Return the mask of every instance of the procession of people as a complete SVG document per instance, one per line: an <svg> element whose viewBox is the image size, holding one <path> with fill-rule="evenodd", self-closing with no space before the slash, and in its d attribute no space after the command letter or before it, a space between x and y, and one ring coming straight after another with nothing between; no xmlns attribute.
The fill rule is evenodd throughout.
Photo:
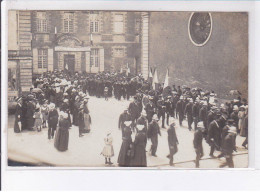
<svg viewBox="0 0 260 194"><path fill-rule="evenodd" d="M234 100L223 102L218 102L214 91L208 92L198 88L190 88L186 86L165 86L158 84L154 85L149 80L145 80L141 74L136 76L132 74L104 72L95 74L79 73L72 74L69 72L56 70L52 72L46 72L36 78L31 89L29 94L22 96L17 99L14 128L14 133L19 133L25 130L33 130L40 133L43 129L48 127L48 140L54 139L54 147L60 151L64 151L68 150L69 140L69 131L72 126L76 126L79 131L79 139L91 131L91 112L88 107L89 100L90 96L101 98L109 101L109 98L114 98L118 100L130 100L129 105L119 117L118 126L122 133L122 143L117 160L118 166L127 167L147 167L147 153L152 157L157 157L158 139L161 134L161 130L166 128L168 137L169 154L164 157L169 158L169 165L174 166L174 156L178 151L178 144L187 140L177 138L176 129L183 125L183 121L187 120L189 131L194 131L194 138L193 142L196 158L194 159L195 167L200 167L199 162L204 155L202 141L205 141L210 148L210 157L214 158L217 157L225 157L226 162L219 167L234 167L233 157L232 153L236 150L236 136L239 135L246 138L242 146L247 148L248 136L248 107L247 100L238 95ZM110 130L104 140L105 145L101 153L105 158L105 165L113 165L112 158L114 155L113 138ZM216 150L221 153L216 156L213 154ZM151 141L151 147L146 146L148 141Z"/></svg>

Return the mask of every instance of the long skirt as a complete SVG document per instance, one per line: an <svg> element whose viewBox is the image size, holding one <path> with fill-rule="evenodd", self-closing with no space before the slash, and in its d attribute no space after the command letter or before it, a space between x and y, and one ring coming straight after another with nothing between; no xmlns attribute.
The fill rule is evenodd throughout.
<svg viewBox="0 0 260 194"><path fill-rule="evenodd" d="M90 115L88 114L84 114L84 128L83 133L86 133L90 131Z"/></svg>
<svg viewBox="0 0 260 194"><path fill-rule="evenodd" d="M120 167L121 166L129 166L130 162L130 158L127 154L128 150L129 152L131 141L127 140L123 140L120 150L118 158L118 161L117 161Z"/></svg>
<svg viewBox="0 0 260 194"><path fill-rule="evenodd" d="M55 135L55 139L54 144L55 148L60 151L66 151L68 148L69 136L69 132L68 130L64 130L60 128L59 128Z"/></svg>
<svg viewBox="0 0 260 194"><path fill-rule="evenodd" d="M146 167L147 165L146 153L145 148L144 146L136 146L134 150L135 150L134 153L134 157L131 159L130 166L135 167Z"/></svg>

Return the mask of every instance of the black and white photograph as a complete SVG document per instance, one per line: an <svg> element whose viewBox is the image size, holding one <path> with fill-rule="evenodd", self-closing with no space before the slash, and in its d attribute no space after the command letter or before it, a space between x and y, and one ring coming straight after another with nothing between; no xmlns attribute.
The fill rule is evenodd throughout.
<svg viewBox="0 0 260 194"><path fill-rule="evenodd" d="M65 167L115 169L122 168L189 169L248 168L248 114L249 110L248 101L248 48L249 44L248 21L249 16L247 12L183 11L147 11L89 10L8 10L8 94L7 158L9 167Z"/></svg>

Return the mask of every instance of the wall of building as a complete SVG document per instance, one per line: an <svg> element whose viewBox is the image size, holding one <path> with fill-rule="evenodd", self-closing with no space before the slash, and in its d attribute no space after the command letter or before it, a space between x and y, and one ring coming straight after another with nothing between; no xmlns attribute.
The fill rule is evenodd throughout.
<svg viewBox="0 0 260 194"><path fill-rule="evenodd" d="M248 17L247 13L212 13L213 27L212 33L208 42L203 47L197 47L190 41L188 33L188 23L191 13L189 12L151 12L150 17L149 40L149 67L158 68L159 81L163 83L167 67L169 68L170 76L170 83L178 85L186 84L192 87L198 86L209 90L212 89L219 93L223 93L225 98L229 90L234 89L238 89L247 95L248 89Z"/></svg>
<svg viewBox="0 0 260 194"><path fill-rule="evenodd" d="M119 71L120 69L128 64L132 73L140 72L141 54L140 46L141 48L140 39L140 28L136 24L136 20L141 21L141 14L137 12L119 12L124 15L124 32L121 34L114 33L114 27L113 23L116 12L107 11L103 12L77 11L73 11L74 15L74 33L68 33L80 40L82 47L100 48L100 58L101 66L98 68L94 67L88 68L90 58L87 53L79 55L74 53L76 57L77 65L81 63L81 67L77 67L76 71L85 70L96 72L105 70L108 71ZM64 11L47 11L48 28L46 33L37 33L37 19L36 21L37 11L32 11L32 27L33 39L32 44L33 50L40 48L48 49L48 55L49 51L53 51L53 60L50 60L50 64L48 68L49 71L51 66L55 69L60 69L63 58L63 54L55 51L54 47L58 44L58 38L67 33L64 33L63 20ZM90 13L98 13L99 27L99 33L92 33L92 41L91 43L90 22ZM115 57L113 54L113 47L125 47L125 53L123 57ZM37 52L34 50L34 65L34 73L41 73L48 70L44 69L39 70L37 66ZM56 34L54 33L56 28ZM47 59L49 60L49 54ZM136 66L138 67L136 72Z"/></svg>

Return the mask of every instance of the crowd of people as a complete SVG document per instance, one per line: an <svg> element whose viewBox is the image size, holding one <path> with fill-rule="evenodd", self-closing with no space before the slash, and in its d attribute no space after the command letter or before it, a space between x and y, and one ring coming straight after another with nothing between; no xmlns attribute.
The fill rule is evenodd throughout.
<svg viewBox="0 0 260 194"><path fill-rule="evenodd" d="M126 99L134 99L119 117L118 127L122 132L122 143L117 162L119 166L143 167L147 166L146 152L150 152L153 157L157 157L156 153L158 145L158 135L161 135L161 129L167 125L168 140L169 146L169 164L174 166L173 157L178 151L178 140L175 129L177 126L174 120L178 120L179 126L182 126L183 120L187 120L189 130L195 130L194 135L194 148L197 156L195 160L196 167L199 167L199 161L204 154L202 144L204 138L210 147L210 157L214 157L215 149L222 153L216 157L226 157L226 163L222 166L234 167L232 156L233 151L236 151L236 136L239 135L246 137L243 145L247 149L248 133L248 109L247 100L243 99L239 96L234 100L221 103L217 99L214 91L204 91L199 88L190 88L186 86L165 86L158 84L153 87L151 82L144 79L141 75L137 76L105 72L95 74L77 73L73 74L63 71L53 71L44 73L35 79L29 94L18 98L17 103L15 117L14 131L18 133L24 130L34 130L41 132L42 128L48 128L48 139L55 139L54 146L60 151L64 151L68 149L69 134L69 128L73 125L78 127L80 138L91 131L91 118L88 103L89 96L108 99L114 96L117 100ZM113 143L113 139L110 131L105 138L105 147L101 153L105 158L105 163L111 165L111 159L114 155ZM146 147L147 140L151 140L152 146L148 151ZM132 133L135 133L135 138L132 139Z"/></svg>

